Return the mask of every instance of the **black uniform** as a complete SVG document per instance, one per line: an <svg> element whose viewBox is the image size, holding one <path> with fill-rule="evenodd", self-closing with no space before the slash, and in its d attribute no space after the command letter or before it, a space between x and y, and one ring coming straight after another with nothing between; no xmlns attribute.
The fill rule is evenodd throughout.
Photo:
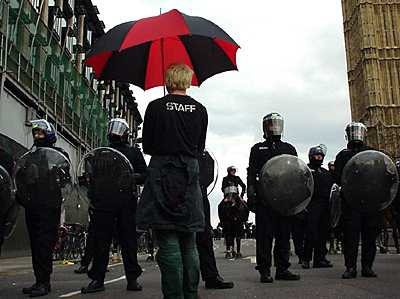
<svg viewBox="0 0 400 299"><path fill-rule="evenodd" d="M87 275L92 279L103 283L109 259L109 252L115 225L116 223L117 229L118 237L121 248L125 274L128 282L136 280L142 272L142 270L138 263L137 258L136 213L137 199L134 194L134 190L124 191L109 198L93 199L93 213L92 217L94 250L92 268ZM138 148L130 146L124 143L117 143L109 145L123 154L130 161L135 173L140 174L136 181L137 184L143 184L147 167L142 154Z"/></svg>
<svg viewBox="0 0 400 299"><path fill-rule="evenodd" d="M326 244L328 237L329 229L330 225L329 221L330 217L329 210L329 201L331 188L334 182L333 177L329 171L322 167L311 164L308 165L312 172L314 181L314 192L311 201L307 207L307 222L306 237L304 257L304 261L311 262L313 250L314 250L314 254L313 262L315 266L322 261L324 261L327 253Z"/></svg>
<svg viewBox="0 0 400 299"><path fill-rule="evenodd" d="M197 246L200 262L200 266L201 274L203 281L214 280L219 276L216 263L214 252L212 234L212 227L210 217L210 204L207 195L207 188L212 182L211 176L208 172L207 165L206 165L208 157L204 154L199 158L200 180L200 185L202 193L203 199L204 214L205 222L205 227L203 232L198 232L196 236Z"/></svg>
<svg viewBox="0 0 400 299"><path fill-rule="evenodd" d="M11 207L10 204L13 204L9 202L4 202L4 206L1 197L0 199L0 208L1 206L0 215L0 252L1 254L1 249L4 239L4 233L5 225L4 227L7 217L8 213ZM12 170L14 165L14 161L11 155L6 152L5 150L1 149L0 150L0 166L2 166L8 173L11 178L12 176Z"/></svg>
<svg viewBox="0 0 400 299"><path fill-rule="evenodd" d="M362 252L361 263L363 269L371 268L375 258L376 252L376 240L379 230L381 219L381 215L379 211L372 213L366 213L351 208L346 202L346 198L343 198L342 211L342 222L344 234L344 255L346 268L351 268L356 269L357 265L358 247L361 233L362 247ZM340 185L343 170L347 162L354 156L360 152L372 149L365 145L355 145L349 144L347 149L342 150L336 157L335 164L335 181Z"/></svg>
<svg viewBox="0 0 400 299"><path fill-rule="evenodd" d="M257 196L254 204L254 199L248 197L248 204L251 211L255 206L256 220L256 255L257 265L256 269L262 274L270 270L272 263L272 248L273 240L275 237L274 256L275 266L278 272L283 272L289 268L291 221L291 217L285 217L276 212L269 206L268 206ZM257 179L264 164L272 158L279 155L286 154L297 156L296 150L291 144L269 137L264 142L256 144L252 147L249 160L248 177L248 188L249 192L252 187L259 188Z"/></svg>
<svg viewBox="0 0 400 299"><path fill-rule="evenodd" d="M50 276L52 272L53 260L53 251L57 240L60 221L62 198L61 194L57 192L52 194L48 192L47 188L37 183L31 193L32 197L29 203L25 204L25 218L30 240L32 260L33 268L37 283L41 283L47 285L50 283ZM47 146L58 151L62 154L69 160L69 155L61 148L57 147Z"/></svg>

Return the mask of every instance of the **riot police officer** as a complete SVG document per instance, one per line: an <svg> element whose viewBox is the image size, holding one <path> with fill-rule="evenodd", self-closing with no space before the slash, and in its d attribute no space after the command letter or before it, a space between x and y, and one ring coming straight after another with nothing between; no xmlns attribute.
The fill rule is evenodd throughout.
<svg viewBox="0 0 400 299"><path fill-rule="evenodd" d="M260 194L261 188L259 181L260 173L264 164L273 157L285 154L297 156L296 150L292 145L281 140L281 136L283 131L284 121L281 115L277 113L270 113L263 118L263 128L265 141L255 144L251 149L249 160L248 174L247 179L248 186L247 193L249 209L256 213L256 256L257 264L256 268L260 273L260 281L263 283L272 283L273 279L271 275L272 257L272 249L273 239L275 239L274 252L274 261L276 269L275 280L299 280L300 276L292 273L287 269L291 266L289 262L290 250L291 217L286 217L273 210L270 206L262 202Z"/></svg>
<svg viewBox="0 0 400 299"><path fill-rule="evenodd" d="M142 291L142 286L136 281L142 272L137 260L136 218L135 218L137 202L134 187L130 187L121 191L109 198L91 198L91 202L93 207L93 214L91 220L91 224L93 228L94 247L92 267L88 273L88 275L92 280L87 287L82 288L82 293L91 293L104 291L104 281L109 259L109 254L114 228L114 224L116 224L122 255L127 284L127 291ZM130 130L128 123L124 119L116 118L109 121L107 137L110 147L118 151L128 159L134 169L136 184L143 184L147 167L141 151L136 147L131 147L128 142ZM113 186L109 188L114 190Z"/></svg>
<svg viewBox="0 0 400 299"><path fill-rule="evenodd" d="M349 198L343 198L342 214L342 222L344 234L344 254L346 271L342 275L343 279L355 278L357 275L357 261L359 240L361 233L362 247L362 255L361 259L362 269L361 273L363 277L377 277L376 273L372 269L376 253L376 240L379 229L379 224L381 219L379 211L372 213L368 213L352 208L348 203ZM346 164L353 156L363 151L372 149L365 144L367 129L364 124L356 122L349 123L345 130L347 141L348 141L347 148L337 154L335 162L335 180L340 186L343 171Z"/></svg>
<svg viewBox="0 0 400 299"><path fill-rule="evenodd" d="M305 269L310 268L310 262L313 258L313 268L325 268L332 267L332 265L326 258L327 249L326 248L326 243L328 238L329 226L329 201L331 188L333 184L333 178L329 171L322 167L323 162L325 155L325 151L320 146L310 147L308 157L309 155L309 163L308 165L312 172L314 181L314 192L311 201L307 207L306 226L306 235L304 253L304 260L302 266Z"/></svg>
<svg viewBox="0 0 400 299"><path fill-rule="evenodd" d="M30 294L30 297L37 297L46 295L51 291L50 276L52 272L53 262L53 251L57 238L61 212L62 198L61 194L46 194L46 192L40 192L40 189L45 187L35 183L31 191L32 199L28 202L21 202L25 209L25 218L30 240L33 270L36 278L36 283L31 286L23 289L23 294ZM57 139L56 131L54 126L46 120L41 119L32 121L32 132L35 148L51 148L57 150L69 160L68 153L61 148L55 146ZM17 199L20 199L18 192Z"/></svg>

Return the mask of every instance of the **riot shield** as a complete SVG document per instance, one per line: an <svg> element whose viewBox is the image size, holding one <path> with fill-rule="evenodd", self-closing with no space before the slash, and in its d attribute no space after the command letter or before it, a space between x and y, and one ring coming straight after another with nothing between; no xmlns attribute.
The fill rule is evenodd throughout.
<svg viewBox="0 0 400 299"><path fill-rule="evenodd" d="M314 189L314 184L312 174L310 170L304 162L295 156L283 154L285 155L276 156L265 163L260 173L261 198L264 202L282 215L287 216L294 215L304 210L311 200Z"/></svg>
<svg viewBox="0 0 400 299"><path fill-rule="evenodd" d="M15 201L14 190L12 180L8 173L4 168L0 166L0 225L2 225L3 236L6 240L11 236L15 228L16 222L18 216L19 206Z"/></svg>
<svg viewBox="0 0 400 299"><path fill-rule="evenodd" d="M53 148L45 147L41 147L30 151L17 160L15 170L13 175L16 191L16 195L18 202L24 206L31 205L36 206L59 207L62 201L71 198L73 191L74 177L72 167L70 161L61 153Z"/></svg>
<svg viewBox="0 0 400 299"><path fill-rule="evenodd" d="M12 181L7 171L1 166L0 167L0 212L4 212L5 211L11 206L13 201L12 192L13 187L12 186Z"/></svg>
<svg viewBox="0 0 400 299"><path fill-rule="evenodd" d="M333 184L331 190L329 202L330 208L330 219L331 227L334 228L338 226L341 217L342 211L342 200L340 194L340 188L337 184Z"/></svg>
<svg viewBox="0 0 400 299"><path fill-rule="evenodd" d="M388 156L380 152L372 150L368 150L359 153L350 159L345 166L343 172L341 179L342 189L342 194L346 203L355 209L365 212L376 212L385 208L391 204L397 193L399 182L399 177L394 163Z"/></svg>
<svg viewBox="0 0 400 299"><path fill-rule="evenodd" d="M100 147L86 154L79 164L77 172L78 182L79 187L78 188L80 197L87 201L90 205L94 206L97 202L112 201L118 194L125 193L131 193L135 192L134 174L133 167L125 155L115 149L107 147Z"/></svg>

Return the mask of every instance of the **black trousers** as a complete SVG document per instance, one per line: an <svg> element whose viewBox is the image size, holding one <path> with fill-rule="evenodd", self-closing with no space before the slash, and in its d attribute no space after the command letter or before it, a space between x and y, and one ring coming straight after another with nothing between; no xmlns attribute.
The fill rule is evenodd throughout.
<svg viewBox="0 0 400 299"><path fill-rule="evenodd" d="M240 250L241 240L243 233L243 223L239 221L236 221L232 220L234 221L224 223L224 231L226 246L227 250L234 249L234 242L236 239L236 243L237 247L236 250L239 254Z"/></svg>
<svg viewBox="0 0 400 299"><path fill-rule="evenodd" d="M275 268L277 268L277 272L286 271L290 266L289 260L290 256L290 237L292 222L292 218L282 216L270 208L260 204L256 207L256 257L257 265L256 269L261 273L265 271L269 271L272 265L272 247L273 241L275 238L275 243L273 251Z"/></svg>
<svg viewBox="0 0 400 299"><path fill-rule="evenodd" d="M308 213L306 221L306 235L304 255L304 260L308 262L312 260L315 264L325 259L327 252L326 243L328 239L329 229L329 222L330 216L328 207L318 203L314 204L310 204L307 209Z"/></svg>
<svg viewBox="0 0 400 299"><path fill-rule="evenodd" d="M109 260L110 247L112 240L114 228L114 224L116 224L117 232L121 249L125 273L127 280L133 280L140 276L142 270L137 261L137 246L136 223L136 203L135 199L127 198L121 199L113 199L114 203L113 210L94 210L92 219L94 246L93 263L88 275L92 280L104 281L106 271Z"/></svg>
<svg viewBox="0 0 400 299"><path fill-rule="evenodd" d="M294 246L295 253L300 260L304 260L305 240L306 226L306 222L305 215L302 215L302 217L298 216L293 216L292 219L292 231L291 233Z"/></svg>
<svg viewBox="0 0 400 299"><path fill-rule="evenodd" d="M358 248L361 235L361 261L362 267L372 267L376 253L376 240L382 220L382 214L379 212L372 214L361 213L347 206L345 206L343 210L342 221L343 219L344 240L343 238L345 264L346 268L356 268L357 266Z"/></svg>
<svg viewBox="0 0 400 299"><path fill-rule="evenodd" d="M81 266L85 267L89 266L93 259L95 248L94 228L92 222L92 220L90 220L88 225L88 229L86 239L86 244L85 248L84 255L81 260Z"/></svg>
<svg viewBox="0 0 400 299"><path fill-rule="evenodd" d="M60 220L61 208L49 209L35 209L27 208L25 212L26 223L29 235L31 248L32 262L34 274L38 283L49 283L53 267L53 251L57 240L59 224Z"/></svg>
<svg viewBox="0 0 400 299"><path fill-rule="evenodd" d="M202 189L203 197L203 201L205 221L205 231L197 233L197 247L199 255L200 262L200 266L201 274L203 281L212 280L216 279L219 275L217 268L213 247L212 228L210 220L210 204L206 195Z"/></svg>

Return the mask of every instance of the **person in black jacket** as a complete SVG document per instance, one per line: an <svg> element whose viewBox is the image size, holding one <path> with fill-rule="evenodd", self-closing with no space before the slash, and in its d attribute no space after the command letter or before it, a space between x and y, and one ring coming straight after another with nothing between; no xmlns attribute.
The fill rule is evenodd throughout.
<svg viewBox="0 0 400 299"><path fill-rule="evenodd" d="M244 222L248 219L244 219L241 214L242 204L242 199L246 191L246 186L243 182L240 177L236 175L237 168L234 166L229 166L227 169L227 176L223 178L221 190L222 190L224 196L223 200L218 207L218 214L224 231L226 246L226 258L233 258L231 257L241 258L241 240L243 233ZM240 198L238 186L240 185L241 189ZM236 239L236 253L234 250L234 245Z"/></svg>
<svg viewBox="0 0 400 299"><path fill-rule="evenodd" d="M362 246L362 256L361 260L362 268L362 276L367 277L377 277L376 273L372 269L376 253L376 239L378 235L381 218L379 211L372 213L367 213L351 208L346 202L346 198L343 198L342 209L342 221L344 236L343 244L344 246L344 255L346 270L341 277L344 279L355 278L357 275L357 261L359 240L361 234ZM341 179L344 167L351 158L362 151L373 149L365 144L366 133L367 131L366 127L363 123L351 122L346 128L347 148L337 154L335 162L335 180L337 184L341 185Z"/></svg>
<svg viewBox="0 0 400 299"><path fill-rule="evenodd" d="M276 156L287 154L297 156L296 150L292 145L281 140L284 122L282 116L277 113L270 113L263 118L263 128L265 141L255 144L251 149L249 160L247 183L248 187L247 191L248 205L249 209L256 213L256 258L257 264L256 268L260 273L260 281L263 283L272 283L273 279L271 275L272 257L272 249L273 239L275 239L274 254L274 259L276 270L275 280L299 280L301 276L291 273L288 269L290 266L289 260L290 254L291 217L284 217L263 202L258 191L260 187L258 181L262 167L267 161Z"/></svg>
<svg viewBox="0 0 400 299"><path fill-rule="evenodd" d="M143 151L152 156L148 170L148 175L138 207L137 218L138 227L145 229L152 227L159 247L156 258L161 272L161 281L162 291L165 298L197 298L200 275L200 268L196 242L196 233L204 230L204 215L203 202L199 180L199 169L198 158L204 152L208 121L207 110L203 105L186 94L186 90L190 87L194 72L185 64L173 64L168 67L165 79L168 95L149 103L144 116L143 141Z"/></svg>
<svg viewBox="0 0 400 299"><path fill-rule="evenodd" d="M309 269L311 258L313 261L313 268L323 268L332 267L332 265L326 258L327 251L326 246L330 224L329 201L331 188L334 182L333 177L328 170L322 167L323 162L325 155L325 151L320 146L316 146L309 149L309 163L308 165L312 172L314 181L314 192L311 201L307 207L306 226L306 235L304 253L304 260L302 266L305 269Z"/></svg>
<svg viewBox="0 0 400 299"><path fill-rule="evenodd" d="M30 240L33 270L36 278L36 283L31 286L23 289L23 294L30 294L30 297L37 297L46 295L51 291L50 280L53 264L53 250L57 239L61 213L62 198L61 194L51 193L46 192L47 188L39 184L35 184L31 190L31 201L22 203L25 208L25 218ZM32 132L34 144L37 148L51 148L57 150L69 160L69 155L61 148L54 146L57 140L57 135L54 126L44 119L41 119L32 121ZM19 198L17 192L17 199Z"/></svg>
<svg viewBox="0 0 400 299"><path fill-rule="evenodd" d="M221 190L222 190L223 194L225 194L225 188L232 186L236 187L240 186L242 190L241 191L240 196L242 199L246 191L246 186L243 182L239 176L236 176L237 168L234 166L228 166L227 171L228 175L223 178Z"/></svg>
<svg viewBox="0 0 400 299"><path fill-rule="evenodd" d="M135 217L137 202L135 186L131 186L124 190L120 190L110 198L92 198L93 213L91 219L94 247L92 267L88 273L88 275L92 280L87 287L82 288L82 293L91 293L104 291L104 281L109 259L109 253L115 225L119 239L119 243L121 247L123 261L128 291L142 291L142 286L136 281L142 272L137 260L137 248L136 221ZM129 145L128 141L130 129L128 123L123 119L117 118L110 120L108 127L108 134L109 146L119 152L127 158L133 167L136 184L143 184L145 179L147 167L141 151L137 147L133 147Z"/></svg>

